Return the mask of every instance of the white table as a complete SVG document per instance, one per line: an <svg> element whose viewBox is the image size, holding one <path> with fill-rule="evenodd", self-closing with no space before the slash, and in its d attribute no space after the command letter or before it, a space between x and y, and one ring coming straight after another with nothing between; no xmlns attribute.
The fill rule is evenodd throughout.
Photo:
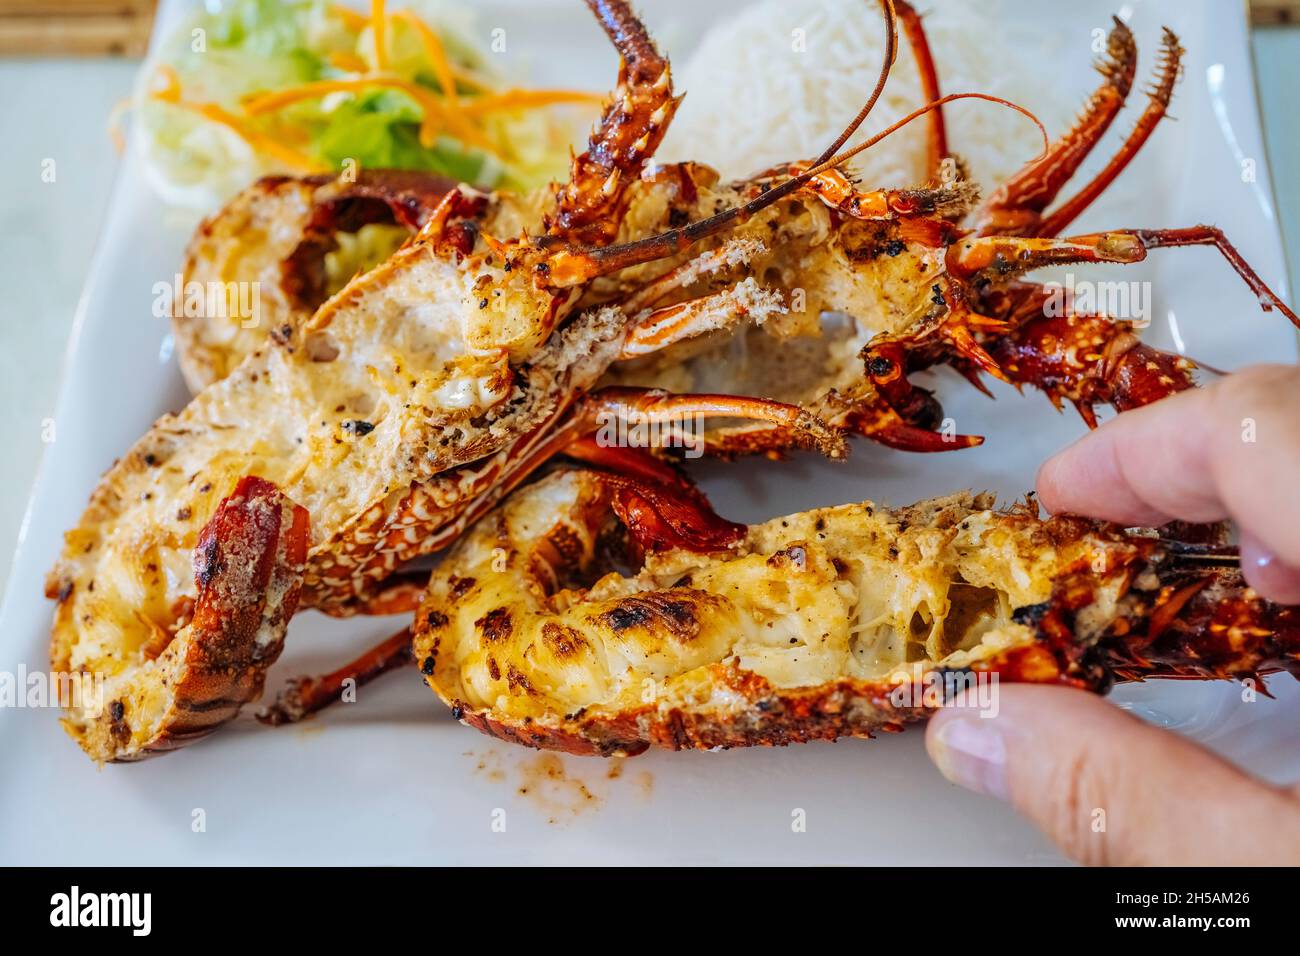
<svg viewBox="0 0 1300 956"><path fill-rule="evenodd" d="M0 459L0 592L8 580L14 546L43 448L42 437L54 409L70 325L98 236L119 160L107 132L107 121L114 104L128 96L137 66L132 61L106 60L0 61L0 127L4 132L4 148L0 150L0 348L0 407L6 440ZM53 160L53 182L43 181L47 162ZM137 321L140 317L123 315L122 321Z"/></svg>

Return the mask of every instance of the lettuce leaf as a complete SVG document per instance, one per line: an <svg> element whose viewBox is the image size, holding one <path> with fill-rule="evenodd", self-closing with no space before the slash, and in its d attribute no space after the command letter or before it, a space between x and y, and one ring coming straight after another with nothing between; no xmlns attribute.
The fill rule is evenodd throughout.
<svg viewBox="0 0 1300 956"><path fill-rule="evenodd" d="M419 141L421 111L409 97L399 91L380 91L342 101L327 114L325 125L313 142L315 152L333 168L340 168L346 160L353 160L363 168L389 168L418 170L442 174L468 182L491 185L482 181L487 166L481 153L467 150L448 137L440 137L432 148L425 148Z"/></svg>

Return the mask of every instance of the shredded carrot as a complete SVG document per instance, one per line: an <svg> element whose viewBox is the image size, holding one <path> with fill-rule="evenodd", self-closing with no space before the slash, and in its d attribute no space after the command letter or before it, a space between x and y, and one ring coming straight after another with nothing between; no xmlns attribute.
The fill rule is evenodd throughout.
<svg viewBox="0 0 1300 956"><path fill-rule="evenodd" d="M400 90L409 94L423 104L426 100L433 101L436 109L442 109L432 97L432 93L411 82L395 76L371 74L362 77L315 81L296 86L254 95L244 99L243 109L251 117L278 110L292 103L302 100L322 97L334 92L356 92L375 87L385 87Z"/></svg>
<svg viewBox="0 0 1300 956"><path fill-rule="evenodd" d="M500 156L500 151L493 142L465 118L456 89L456 76L443 44L437 33L410 10L401 10L393 17L409 23L418 33L436 77L443 90L443 113L454 134L471 145Z"/></svg>
<svg viewBox="0 0 1300 956"><path fill-rule="evenodd" d="M489 112L520 109L561 104L590 104L603 102L604 95L584 91L511 89L496 95L482 97L465 101L464 110L471 115L479 115Z"/></svg>
<svg viewBox="0 0 1300 956"><path fill-rule="evenodd" d="M356 92L375 87L385 87L400 90L414 98L424 111L420 134L420 143L427 148L433 146L442 125L456 126L467 142L495 153L496 149L483 133L460 117L458 122L453 119L435 94L413 82L395 76L370 74L362 77L319 81L257 95L244 101L244 112L253 117L271 112L297 101L324 96L334 92Z"/></svg>
<svg viewBox="0 0 1300 956"><path fill-rule="evenodd" d="M454 112L457 108L458 99L455 79L451 65L441 40L433 30L410 10L402 10L393 15L395 19L400 19L408 23L415 29L421 40L435 75L440 85L449 110Z"/></svg>
<svg viewBox="0 0 1300 956"><path fill-rule="evenodd" d="M180 82L178 74L174 68L166 64L161 64L156 68L154 79L161 78L164 86L151 90L150 94L153 98L169 102L174 102L180 99Z"/></svg>
<svg viewBox="0 0 1300 956"><path fill-rule="evenodd" d="M120 100L115 104L110 112L108 120L108 133L115 151L120 155L125 151L126 142L122 127L124 118L132 109L132 100L128 97Z"/></svg>
<svg viewBox="0 0 1300 956"><path fill-rule="evenodd" d="M371 0L371 20L375 57L375 66L377 71L383 71L387 69L388 61L387 54L385 0Z"/></svg>
<svg viewBox="0 0 1300 956"><path fill-rule="evenodd" d="M328 61L330 65L345 72L363 74L369 71L369 67L365 60L354 53L343 51L334 51L329 54Z"/></svg>
<svg viewBox="0 0 1300 956"><path fill-rule="evenodd" d="M359 32L371 23L369 17L343 4L332 4L330 9L343 20L346 27L354 32Z"/></svg>

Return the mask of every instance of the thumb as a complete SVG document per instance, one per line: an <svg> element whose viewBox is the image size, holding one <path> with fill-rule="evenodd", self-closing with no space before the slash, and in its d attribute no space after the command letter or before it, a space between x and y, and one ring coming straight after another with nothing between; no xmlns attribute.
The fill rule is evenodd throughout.
<svg viewBox="0 0 1300 956"><path fill-rule="evenodd" d="M1152 727L1090 693L1047 686L999 684L996 716L986 717L974 706L943 707L927 728L927 750L943 774L955 783L1007 800L1045 832L1071 858L1090 865L1247 865L1300 863L1300 802L1290 793L1254 779L1200 747L1172 733Z"/></svg>

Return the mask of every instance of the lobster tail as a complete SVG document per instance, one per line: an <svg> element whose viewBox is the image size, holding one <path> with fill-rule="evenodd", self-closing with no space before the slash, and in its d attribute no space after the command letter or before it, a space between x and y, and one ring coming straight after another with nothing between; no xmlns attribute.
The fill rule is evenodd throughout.
<svg viewBox="0 0 1300 956"><path fill-rule="evenodd" d="M309 536L307 511L287 499L272 482L252 476L241 479L203 528L192 556L196 596L170 628L154 623L149 641L132 647L132 634L119 634L116 647L77 639L70 626L60 626L53 656L55 668L95 675L102 684L91 702L66 701L65 727L89 755L100 762L135 760L188 745L234 717L244 704L260 696L266 672L279 656L288 624L297 608ZM122 661L135 659L137 665L122 670ZM70 604L60 604L60 622Z"/></svg>

